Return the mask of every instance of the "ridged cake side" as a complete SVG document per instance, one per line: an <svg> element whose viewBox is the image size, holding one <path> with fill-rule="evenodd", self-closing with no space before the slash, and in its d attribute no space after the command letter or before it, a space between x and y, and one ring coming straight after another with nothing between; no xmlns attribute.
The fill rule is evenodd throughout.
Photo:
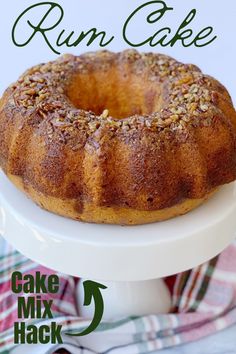
<svg viewBox="0 0 236 354"><path fill-rule="evenodd" d="M211 195L217 187L236 179L236 114L230 97L226 89L214 79L201 73L199 69L192 65L184 65L167 56L155 54L141 54L130 50L118 54L107 52L88 53L79 57L68 55L50 63L39 65L29 70L14 84L5 93L0 103L0 166L14 183L40 205L48 210L83 221L127 224L137 224L161 220L187 212L201 203Z"/></svg>

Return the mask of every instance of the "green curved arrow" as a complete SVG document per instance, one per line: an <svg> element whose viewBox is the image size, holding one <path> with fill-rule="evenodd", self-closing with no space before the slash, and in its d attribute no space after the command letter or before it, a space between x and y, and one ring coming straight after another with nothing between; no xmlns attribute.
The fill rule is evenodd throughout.
<svg viewBox="0 0 236 354"><path fill-rule="evenodd" d="M80 333L66 333L66 335L75 336L83 336L87 335L95 330L101 322L104 310L104 305L103 298L101 293L101 289L106 289L107 287L102 284L92 281L88 280L83 282L84 292L84 306L89 306L91 303L94 298L94 302L95 310L93 319L89 327Z"/></svg>

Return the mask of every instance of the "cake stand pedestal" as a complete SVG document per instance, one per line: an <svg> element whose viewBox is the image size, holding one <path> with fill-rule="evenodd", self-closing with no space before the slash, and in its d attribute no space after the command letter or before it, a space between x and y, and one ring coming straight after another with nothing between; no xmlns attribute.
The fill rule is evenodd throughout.
<svg viewBox="0 0 236 354"><path fill-rule="evenodd" d="M152 314L167 312L170 308L170 296L162 278L197 266L218 255L236 236L236 183L222 187L217 194L200 207L186 215L163 222L140 226L131 226L99 225L78 222L58 216L42 210L15 188L1 172L0 179L1 190L0 194L1 218L0 232L16 249L29 258L47 267L60 272L96 281L109 287L102 291L105 307L104 318L108 319L122 316ZM89 318L93 316L93 306L83 307L83 291L80 291L78 297L81 315Z"/></svg>

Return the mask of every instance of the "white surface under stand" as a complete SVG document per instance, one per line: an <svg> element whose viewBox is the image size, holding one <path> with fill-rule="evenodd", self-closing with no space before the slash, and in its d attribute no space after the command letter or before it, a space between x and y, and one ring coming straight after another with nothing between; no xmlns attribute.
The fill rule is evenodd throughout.
<svg viewBox="0 0 236 354"><path fill-rule="evenodd" d="M125 227L109 225L100 225L83 223L58 216L42 210L15 188L1 172L0 179L1 233L11 244L23 254L33 260L52 269L68 274L100 282L109 287L103 291L105 306L104 318L116 318L121 316L166 313L170 307L170 297L168 291L161 278L192 268L210 259L220 253L236 236L236 183L225 186L210 200L200 207L186 215L164 222L140 226ZM87 317L92 317L93 313L92 306L88 308L82 306L83 298L79 298L81 314Z"/></svg>

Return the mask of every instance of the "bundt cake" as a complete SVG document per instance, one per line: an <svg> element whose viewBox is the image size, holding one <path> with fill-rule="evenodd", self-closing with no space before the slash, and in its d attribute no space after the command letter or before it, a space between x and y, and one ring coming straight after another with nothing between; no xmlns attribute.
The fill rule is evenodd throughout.
<svg viewBox="0 0 236 354"><path fill-rule="evenodd" d="M186 213L199 205L216 191L218 187L236 179L236 113L227 90L216 80L202 73L196 66L183 64L165 55L149 53L140 54L133 49L118 53L104 51L84 54L80 56L66 55L54 61L31 68L6 90L0 102L0 166L12 182L43 208L60 215L88 222L122 224L141 224L163 220Z"/></svg>

